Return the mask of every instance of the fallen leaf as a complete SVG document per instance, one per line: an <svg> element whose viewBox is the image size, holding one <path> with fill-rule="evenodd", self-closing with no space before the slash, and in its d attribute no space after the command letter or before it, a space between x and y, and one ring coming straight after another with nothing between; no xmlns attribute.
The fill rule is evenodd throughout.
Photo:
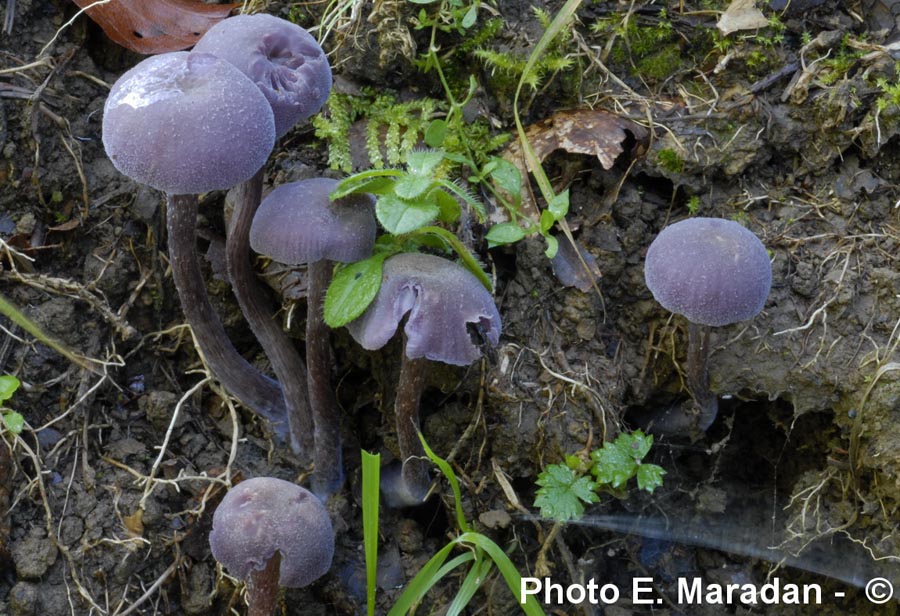
<svg viewBox="0 0 900 616"><path fill-rule="evenodd" d="M725 35L742 30L753 30L767 27L770 23L765 16L756 6L755 0L733 0L726 10L720 18L717 24L717 28Z"/></svg>
<svg viewBox="0 0 900 616"><path fill-rule="evenodd" d="M185 49L194 45L208 29L229 15L239 4L211 5L189 0L114 0L93 6L97 0L72 0L75 4L85 10L89 17L99 25L112 41L130 50L143 54L155 54Z"/></svg>
<svg viewBox="0 0 900 616"><path fill-rule="evenodd" d="M623 145L631 134L637 143L631 152L636 155L643 154L649 134L647 130L639 124L603 110L585 109L559 111L548 118L526 127L525 134L538 159L542 161L553 152L560 149L570 153L596 156L604 170L612 168L618 156L624 152ZM528 169L520 142L516 140L509 145L503 153L503 157L518 167L524 182L528 182ZM540 216L539 209L530 197L528 190L523 185L522 196L522 213L537 221ZM502 222L496 219L491 222Z"/></svg>

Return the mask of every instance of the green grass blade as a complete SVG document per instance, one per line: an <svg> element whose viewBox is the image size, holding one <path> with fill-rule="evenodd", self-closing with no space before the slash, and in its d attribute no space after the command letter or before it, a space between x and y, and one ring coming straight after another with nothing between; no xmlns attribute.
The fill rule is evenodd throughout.
<svg viewBox="0 0 900 616"><path fill-rule="evenodd" d="M485 558L473 564L449 608L448 607L447 616L459 616L471 600L487 578L494 563L491 559Z"/></svg>
<svg viewBox="0 0 900 616"><path fill-rule="evenodd" d="M408 584L389 612L387 616L405 616L413 606L418 603L440 578L436 577L437 573L443 571L442 566L456 544L455 540L445 546L433 556Z"/></svg>
<svg viewBox="0 0 900 616"><path fill-rule="evenodd" d="M425 440L421 432L418 432L419 439L422 444L426 454L433 463L438 466L450 484L454 497L457 522L459 528L461 532L468 533L472 530L464 515L461 502L461 493L457 477L448 462L443 459L433 452Z"/></svg>
<svg viewBox="0 0 900 616"><path fill-rule="evenodd" d="M459 239L456 235L444 228L435 226L425 226L411 232L410 235L430 235L440 239L459 255L465 267L477 277L487 290L493 293L493 288L490 279L475 258L468 249Z"/></svg>
<svg viewBox="0 0 900 616"><path fill-rule="evenodd" d="M380 454L371 454L363 449L362 453L362 508L367 591L367 616L374 616L375 612L376 585L378 550L379 504Z"/></svg>
<svg viewBox="0 0 900 616"><path fill-rule="evenodd" d="M511 591L517 600L521 600L520 594L522 578L515 566L505 552L491 539L479 533L473 532L467 532L460 536L457 541L470 544L485 551L498 568ZM524 613L528 616L547 616L533 596L527 596L525 604L519 604Z"/></svg>

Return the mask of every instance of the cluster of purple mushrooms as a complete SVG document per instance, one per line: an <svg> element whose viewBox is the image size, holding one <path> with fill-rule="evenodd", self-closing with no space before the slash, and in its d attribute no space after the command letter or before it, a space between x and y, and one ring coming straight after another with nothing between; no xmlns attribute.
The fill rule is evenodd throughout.
<svg viewBox="0 0 900 616"><path fill-rule="evenodd" d="M272 615L278 586L305 586L328 571L334 550L333 528L323 502L343 484L339 419L332 385L329 335L321 309L335 262L355 262L372 255L377 231L372 196L355 195L331 201L337 180L318 178L278 186L262 200L263 170L278 138L323 107L332 87L331 69L322 48L306 30L268 14L232 16L210 29L191 51L151 56L123 75L113 86L103 112L103 142L109 158L122 174L166 193L169 262L186 320L209 369L228 392L269 422L275 435L313 462L312 493L288 481L264 477L246 480L230 490L215 512L210 541L214 556L234 575L247 581L251 616ZM470 332L478 331L484 344L497 345L502 323L492 296L470 271L443 257L405 252L386 259L380 291L363 315L348 325L349 334L367 350L382 348L403 324L404 345L394 411L402 466L381 485L390 503L413 506L426 498L432 483L418 436L418 408L429 360L467 366L482 355ZM688 383L696 409L677 428L706 430L715 418L718 398L708 390L708 328L751 318L763 308L771 282L770 259L758 238L735 222L697 217L667 227L651 245L646 260L646 284L663 307L686 316L689 322ZM211 305L197 255L195 232L200 193L233 188L235 206L226 231L226 265L228 277L243 313L269 359L276 379L268 377L238 353ZM308 305L305 359L284 332L252 266L251 250L280 262L308 267Z"/></svg>

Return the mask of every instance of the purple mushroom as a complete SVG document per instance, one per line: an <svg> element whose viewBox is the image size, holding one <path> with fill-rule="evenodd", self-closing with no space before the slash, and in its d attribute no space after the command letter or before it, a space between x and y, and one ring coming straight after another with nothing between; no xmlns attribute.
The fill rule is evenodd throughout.
<svg viewBox="0 0 900 616"><path fill-rule="evenodd" d="M710 391L708 379L709 328L751 319L763 309L771 287L771 265L767 251L757 236L736 222L715 218L690 218L666 227L649 246L645 264L645 281L656 300L666 309L684 316L688 321L687 384L696 405L695 415L685 422L674 421L665 431L681 431L685 429L707 430L718 413L718 398Z"/></svg>
<svg viewBox="0 0 900 616"><path fill-rule="evenodd" d="M213 557L234 576L246 582L249 607L248 616L270 616L275 613L278 587L297 588L306 586L325 574L331 566L334 550L334 535L330 518L322 502L309 491L288 481L269 477L260 477L243 481L228 491L213 515L213 526L209 539Z"/></svg>
<svg viewBox="0 0 900 616"><path fill-rule="evenodd" d="M209 301L196 252L195 239L198 193L228 188L253 176L264 164L274 145L275 129L271 108L257 87L233 66L209 54L178 52L149 57L127 72L113 86L103 109L103 142L107 153L116 168L130 178L167 193L167 222L170 265L186 319L212 372L229 392L250 408L270 420L279 436L287 438L286 412L280 386L254 368L235 350Z"/></svg>
<svg viewBox="0 0 900 616"><path fill-rule="evenodd" d="M318 112L328 98L332 84L331 68L323 50L306 30L288 21L265 14L235 16L222 21L209 30L195 46L195 50L213 54L233 65L255 83L271 106L277 138L283 136L297 123ZM274 371L281 382L291 430L305 451L314 450L313 414L308 397L307 370L299 354L274 317L275 310L264 288L255 276L250 259L249 232L252 221L261 199L263 175L261 171L236 188L233 195L234 209L228 225L226 244L226 265L234 293L250 326L270 360Z"/></svg>
<svg viewBox="0 0 900 616"><path fill-rule="evenodd" d="M347 263L364 259L371 255L377 233L372 195L354 194L333 202L328 198L340 182L331 179L314 178L279 186L264 199L254 217L249 237L250 244L254 251L289 265L308 264L308 286L306 340L309 401L315 429L313 489L318 496L324 497L336 491L343 481L339 425L337 405L331 385L331 358L328 329L323 316L324 295L332 277L333 262Z"/></svg>
<svg viewBox="0 0 900 616"><path fill-rule="evenodd" d="M430 483L424 452L418 437L418 412L419 402L425 383L425 369L429 360L460 366L470 364L481 356L481 348L472 339L494 346L498 343L501 327L500 315L491 295L470 271L444 258L420 253L403 253L385 260L381 287L374 301L360 317L347 326L354 339L369 351L381 348L391 339L404 318L404 348L395 402L395 419L402 465L398 478L387 477L382 487L389 503L396 505L413 505L421 503L427 495Z"/></svg>

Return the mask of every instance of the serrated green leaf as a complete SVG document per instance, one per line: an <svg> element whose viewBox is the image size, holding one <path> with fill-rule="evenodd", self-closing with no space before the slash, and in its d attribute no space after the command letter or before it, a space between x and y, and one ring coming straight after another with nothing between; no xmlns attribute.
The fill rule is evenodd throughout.
<svg viewBox="0 0 900 616"><path fill-rule="evenodd" d="M609 485L615 489L623 485L635 474L637 466L629 445L617 438L615 442L606 442L601 449L591 451L592 466L591 471L598 483Z"/></svg>
<svg viewBox="0 0 900 616"><path fill-rule="evenodd" d="M542 516L559 521L565 521L578 518L584 513L584 503L596 503L599 499L595 491L595 484L587 477L583 476L579 477L572 469L563 464L554 464L548 466L539 476L536 482L541 487L537 490L534 505L539 508Z"/></svg>
<svg viewBox="0 0 900 616"><path fill-rule="evenodd" d="M341 268L335 275L326 293L324 305L324 318L329 327L334 328L343 326L359 317L374 299L381 285L383 262L392 253L382 252L366 259Z"/></svg>
<svg viewBox="0 0 900 616"><path fill-rule="evenodd" d="M404 199L415 199L423 195L429 189L432 184L431 178L417 175L403 175L397 179L393 186L393 190L396 195Z"/></svg>
<svg viewBox="0 0 900 616"><path fill-rule="evenodd" d="M657 488L661 486L663 482L663 476L667 473L664 469L657 465L651 464L642 464L638 467L636 476L639 489L647 491L651 493Z"/></svg>
<svg viewBox="0 0 900 616"><path fill-rule="evenodd" d="M10 399L15 393L21 385L20 381L15 376L7 375L2 375L0 378L0 404L1 404Z"/></svg>
<svg viewBox="0 0 900 616"><path fill-rule="evenodd" d="M523 239L527 233L516 223L506 222L508 223L500 223L491 227L485 237L487 239L489 247L514 243Z"/></svg>
<svg viewBox="0 0 900 616"><path fill-rule="evenodd" d="M19 413L12 411L7 411L0 414L3 423L10 432L17 435L21 433L24 428L25 422L24 417Z"/></svg>
<svg viewBox="0 0 900 616"><path fill-rule="evenodd" d="M654 440L652 435L645 435L641 430L637 430L629 435L622 433L616 439L623 439L623 444L627 444L636 460L640 461L648 454L652 446Z"/></svg>
<svg viewBox="0 0 900 616"><path fill-rule="evenodd" d="M380 224L390 233L400 235L413 231L427 225L437 218L440 213L440 208L433 203L411 202L392 195L388 195L380 197L376 204L376 216Z"/></svg>
<svg viewBox="0 0 900 616"><path fill-rule="evenodd" d="M415 150L407 154L407 167L410 173L417 176L427 177L430 179L435 169L444 158L443 152L436 150Z"/></svg>

